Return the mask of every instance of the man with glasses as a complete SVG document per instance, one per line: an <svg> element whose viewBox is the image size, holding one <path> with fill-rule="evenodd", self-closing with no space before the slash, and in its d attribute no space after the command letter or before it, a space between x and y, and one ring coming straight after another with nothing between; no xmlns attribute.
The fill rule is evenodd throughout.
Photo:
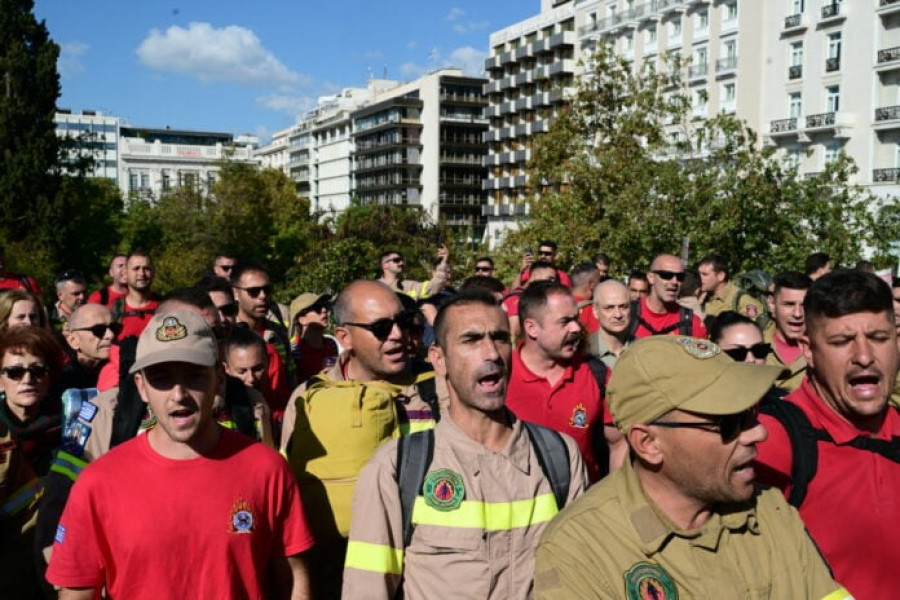
<svg viewBox="0 0 900 600"><path fill-rule="evenodd" d="M798 272L789 271L777 274L773 279L773 293L768 298L769 311L773 319L771 326L764 331L764 341L772 346L773 352L766 357L766 364L783 367L783 372L776 382L777 386L784 390L791 391L799 387L806 373L807 365L800 343L806 332L806 323L804 307L804 300L813 282L810 278Z"/></svg>
<svg viewBox="0 0 900 600"><path fill-rule="evenodd" d="M298 370L298 381L304 382L317 373L335 364L339 351L336 341L330 336L326 336L325 332L329 325L330 307L331 297L327 294L319 294L308 292L299 295L290 304L291 326L291 354Z"/></svg>
<svg viewBox="0 0 900 600"><path fill-rule="evenodd" d="M96 387L100 369L109 359L111 345L122 330L122 325L113 321L111 311L105 305L88 303L77 308L70 316L64 336L69 349L70 360L63 372L63 388L91 388Z"/></svg>
<svg viewBox="0 0 900 600"><path fill-rule="evenodd" d="M230 279L236 262L236 258L230 254L218 253L214 259L212 272L214 276L226 279Z"/></svg>
<svg viewBox="0 0 900 600"><path fill-rule="evenodd" d="M338 293L333 306L336 336L343 350L335 365L298 387L288 404L282 429L281 446L299 480L317 542L313 560L314 593L317 598L339 598L343 563L350 523L350 506L356 478L361 468L380 444L397 435L433 427L438 408L434 374L429 365L414 363L410 355L410 332L415 324L414 316L403 309L397 293L383 283L357 279Z"/></svg>
<svg viewBox="0 0 900 600"><path fill-rule="evenodd" d="M152 317L158 305L158 299L156 295L151 289L155 275L155 271L151 257L144 251L133 251L126 260L126 272L128 291L126 295L115 302L112 309L114 320L121 323L123 327L122 338L139 335Z"/></svg>
<svg viewBox="0 0 900 600"><path fill-rule="evenodd" d="M485 277L495 277L495 268L493 258L486 256L477 259L475 266L475 275Z"/></svg>
<svg viewBox="0 0 900 600"><path fill-rule="evenodd" d="M228 280L217 276L211 277L204 277L196 283L196 286L207 293L218 311L221 323L230 329L236 324L239 309L235 300L233 288Z"/></svg>
<svg viewBox="0 0 900 600"><path fill-rule="evenodd" d="M900 545L900 410L888 403L900 363L891 294L888 285L874 274L839 269L814 281L803 299L806 328L799 342L809 370L801 385L778 404L783 409L760 417L769 432L768 440L760 445L758 459L761 481L780 488L798 510L811 535L837 577L856 598L881 598L888 594L896 572L897 549Z"/></svg>
<svg viewBox="0 0 900 600"><path fill-rule="evenodd" d="M559 281L567 287L571 288L572 284L569 275L556 264L556 260L558 255L558 247L556 242L552 240L543 240L538 244L537 261L552 264L557 270L557 276ZM513 282L512 287L514 289L524 286L529 280L531 276L532 263L535 262L535 255L531 249L527 249L524 253L521 268L519 273Z"/></svg>
<svg viewBox="0 0 900 600"><path fill-rule="evenodd" d="M677 256L663 254L656 257L651 264L651 269L647 276L651 287L649 295L642 298L633 305L631 326L628 334L635 339L659 335L688 335L700 338L707 338L707 331L702 321L693 311L678 304L679 293L685 278L685 271L682 261Z"/></svg>
<svg viewBox="0 0 900 600"><path fill-rule="evenodd" d="M85 304L87 287L84 275L80 271L69 269L58 275L55 281L55 288L57 301L47 307L48 317L51 324L57 331L62 332L65 325L74 310Z"/></svg>
<svg viewBox="0 0 900 600"><path fill-rule="evenodd" d="M609 383L608 396L615 423L626 438L632 455L625 465L587 492L548 527L538 546L535 569L535 598L734 598L751 596L761 598L807 598L843 600L852 598L833 578L797 515L776 490L757 487L753 465L757 445L766 440L766 431L756 418L756 406L778 374L778 368L735 362L710 341L682 336L660 336L637 341L619 360Z"/></svg>
<svg viewBox="0 0 900 600"><path fill-rule="evenodd" d="M88 303L94 303L104 305L111 309L116 301L126 295L128 291L126 269L127 256L123 254L116 254L111 259L108 273L111 280L110 285L104 287L99 290L92 292L88 298Z"/></svg>
<svg viewBox="0 0 900 600"><path fill-rule="evenodd" d="M405 268L405 260L399 252L394 250L385 251L379 259L379 268L380 276L376 279L394 290L408 295L417 301L439 293L447 283L446 275L449 269L449 249L442 243L437 252L438 263L433 269L432 273L433 277L430 281L424 282L403 279L402 275Z"/></svg>

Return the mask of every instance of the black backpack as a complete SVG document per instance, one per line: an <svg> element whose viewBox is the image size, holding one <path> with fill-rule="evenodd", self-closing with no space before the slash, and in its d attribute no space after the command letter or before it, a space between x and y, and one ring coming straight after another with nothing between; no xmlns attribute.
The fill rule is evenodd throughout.
<svg viewBox="0 0 900 600"><path fill-rule="evenodd" d="M628 339L633 340L638 329L641 325L654 335L666 335L676 330L682 335L691 336L693 328L693 311L685 307L680 307L679 312L679 321L658 331L651 326L641 315L640 300L636 300L631 302L631 321L628 332Z"/></svg>

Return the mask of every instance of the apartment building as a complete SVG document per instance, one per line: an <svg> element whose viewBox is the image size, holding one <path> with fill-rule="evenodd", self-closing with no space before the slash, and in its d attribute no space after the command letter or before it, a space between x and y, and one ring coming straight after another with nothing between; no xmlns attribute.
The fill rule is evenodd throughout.
<svg viewBox="0 0 900 600"><path fill-rule="evenodd" d="M540 14L490 34L490 54L484 64L489 80L483 89L490 102L485 114L490 119L490 128L485 137L489 149L484 163L488 170L483 185L489 199L483 210L487 220L487 240L491 243L498 241L506 229L513 226L517 218L528 214L528 206L525 202L529 189L525 168L531 154L533 136L546 131L552 118L564 103L566 95L572 88L577 67L578 51L576 35L576 3L572 0L542 0Z"/></svg>
<svg viewBox="0 0 900 600"><path fill-rule="evenodd" d="M54 123L57 136L75 140L76 145L69 150L69 159L73 160L80 156L91 156L94 167L89 176L106 178L118 183L118 157L119 123L118 117L105 115L98 111L90 110L75 112L69 109L58 109L54 115Z"/></svg>
<svg viewBox="0 0 900 600"><path fill-rule="evenodd" d="M287 175L291 174L290 173L289 161L290 163L289 137L295 128L291 127L274 132L273 134L270 143L254 150L254 157L258 160L260 168L265 169L271 168L281 171Z"/></svg>

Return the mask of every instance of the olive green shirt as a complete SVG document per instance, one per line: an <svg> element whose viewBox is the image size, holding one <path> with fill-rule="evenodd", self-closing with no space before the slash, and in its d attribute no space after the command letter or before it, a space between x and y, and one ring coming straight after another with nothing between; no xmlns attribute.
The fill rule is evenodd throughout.
<svg viewBox="0 0 900 600"><path fill-rule="evenodd" d="M853 597L836 583L795 511L775 489L766 489L741 506L715 512L700 531L679 531L645 495L631 463L627 463L559 514L541 536L535 560L535 599L656 599L748 598L845 600Z"/></svg>
<svg viewBox="0 0 900 600"><path fill-rule="evenodd" d="M721 295L708 295L702 306L703 313L708 316L715 316L725 311L735 311L755 321L765 312L763 305L750 294L739 289L735 284L728 282Z"/></svg>
<svg viewBox="0 0 900 600"><path fill-rule="evenodd" d="M774 337L776 329L774 325L763 332L764 341L772 346L772 352L766 357L766 365L781 366L785 371L775 382L775 386L790 392L798 388L802 382L807 372L807 364L805 359L801 353L791 364L787 364L777 355Z"/></svg>

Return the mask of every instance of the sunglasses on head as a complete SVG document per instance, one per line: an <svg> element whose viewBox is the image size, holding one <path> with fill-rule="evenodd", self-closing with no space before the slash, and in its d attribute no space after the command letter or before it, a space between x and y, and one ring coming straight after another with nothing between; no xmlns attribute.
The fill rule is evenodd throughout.
<svg viewBox="0 0 900 600"><path fill-rule="evenodd" d="M410 332L415 326L415 314L408 311L399 312L394 318L384 318L378 319L370 323L362 323L346 322L341 325L346 326L350 326L365 329L372 333L378 340L383 341L389 337L395 324L404 332Z"/></svg>
<svg viewBox="0 0 900 600"><path fill-rule="evenodd" d="M712 417L707 421L691 421L687 422L667 421L654 421L649 425L671 428L690 428L719 433L723 443L729 443L738 437L740 433L757 425L758 421L758 408L755 406L744 411L734 414Z"/></svg>
<svg viewBox="0 0 900 600"><path fill-rule="evenodd" d="M255 298L259 297L262 292L266 292L265 293L267 297L273 293L273 289L271 284L263 286L256 286L248 287L232 286L237 289L245 291L251 298Z"/></svg>
<svg viewBox="0 0 900 600"><path fill-rule="evenodd" d="M771 345L767 343L758 343L748 347L737 347L729 349L723 349L724 352L737 362L743 362L747 357L748 353L752 354L755 359L765 359L772 351Z"/></svg>
<svg viewBox="0 0 900 600"><path fill-rule="evenodd" d="M235 317L238 313L238 308L237 304L232 302L225 304L216 307L221 314L226 317Z"/></svg>
<svg viewBox="0 0 900 600"><path fill-rule="evenodd" d="M3 367L0 371L13 381L19 381L23 379L26 373L30 374L31 380L39 380L46 376L49 372L49 368L45 365L37 364L39 365L21 366L17 366Z"/></svg>
<svg viewBox="0 0 900 600"><path fill-rule="evenodd" d="M658 276L662 279L667 281L675 278L679 282L684 282L685 278L685 272L677 272L666 270L653 270L652 272Z"/></svg>
<svg viewBox="0 0 900 600"><path fill-rule="evenodd" d="M109 323L99 323L91 326L71 329L72 332L81 331L90 331L92 335L98 338L103 338L108 330L112 331L114 339L123 331L123 324L116 322L111 322Z"/></svg>

